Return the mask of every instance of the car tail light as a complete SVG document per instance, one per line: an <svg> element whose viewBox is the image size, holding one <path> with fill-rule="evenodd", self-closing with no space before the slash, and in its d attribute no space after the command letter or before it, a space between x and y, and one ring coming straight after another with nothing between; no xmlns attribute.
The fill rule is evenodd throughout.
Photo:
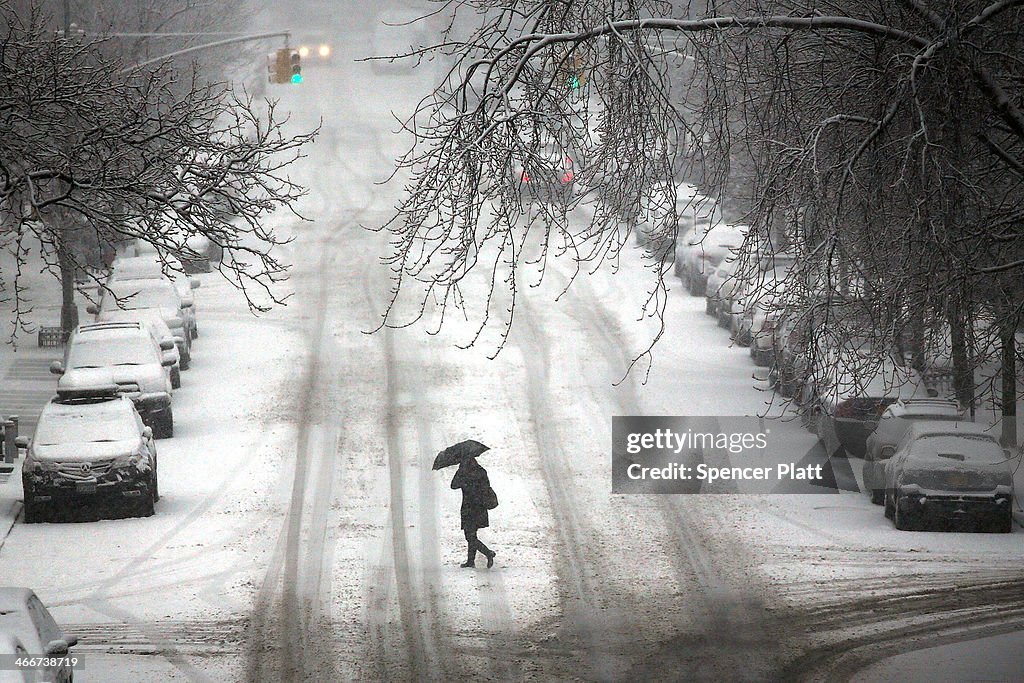
<svg viewBox="0 0 1024 683"><path fill-rule="evenodd" d="M574 175L572 171L568 171L563 174L561 180L562 184L568 184L572 182Z"/></svg>
<svg viewBox="0 0 1024 683"><path fill-rule="evenodd" d="M524 171L522 175L522 182L524 183L528 183L530 182L530 178L528 174Z"/></svg>

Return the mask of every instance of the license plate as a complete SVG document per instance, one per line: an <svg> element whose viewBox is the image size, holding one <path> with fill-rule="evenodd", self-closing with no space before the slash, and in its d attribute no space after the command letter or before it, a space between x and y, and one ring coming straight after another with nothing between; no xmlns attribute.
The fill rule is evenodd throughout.
<svg viewBox="0 0 1024 683"><path fill-rule="evenodd" d="M957 473L952 474L948 475L947 480L950 485L956 487L963 487L967 485L969 481L969 477L965 474Z"/></svg>
<svg viewBox="0 0 1024 683"><path fill-rule="evenodd" d="M97 483L94 481L90 481L86 482L76 482L76 492L82 494L95 494L97 489Z"/></svg>

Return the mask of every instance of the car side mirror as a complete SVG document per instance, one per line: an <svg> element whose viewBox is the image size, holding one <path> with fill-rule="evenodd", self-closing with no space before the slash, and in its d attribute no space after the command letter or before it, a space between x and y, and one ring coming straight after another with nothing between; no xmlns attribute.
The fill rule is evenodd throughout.
<svg viewBox="0 0 1024 683"><path fill-rule="evenodd" d="M44 654L51 656L59 656L66 655L70 647L70 643L66 640L62 639L57 639L47 643Z"/></svg>
<svg viewBox="0 0 1024 683"><path fill-rule="evenodd" d="M69 648L77 645L79 641L78 636L72 635L64 634L63 639L67 644Z"/></svg>
<svg viewBox="0 0 1024 683"><path fill-rule="evenodd" d="M91 303L86 306L86 311L91 314L95 315L99 313L99 307L95 304Z"/></svg>
<svg viewBox="0 0 1024 683"><path fill-rule="evenodd" d="M190 289L197 289L201 287L201 282L198 278L190 277L189 279Z"/></svg>
<svg viewBox="0 0 1024 683"><path fill-rule="evenodd" d="M164 353L161 360L161 365L164 367L172 367L177 362L173 355L168 353Z"/></svg>
<svg viewBox="0 0 1024 683"><path fill-rule="evenodd" d="M149 426L144 426L142 432L142 436L147 440L153 438L153 429Z"/></svg>
<svg viewBox="0 0 1024 683"><path fill-rule="evenodd" d="M60 375L64 374L65 370L63 363L60 361L52 361L49 367L50 374Z"/></svg>
<svg viewBox="0 0 1024 683"><path fill-rule="evenodd" d="M25 436L19 436L15 438L15 446L19 449L27 449L29 446L29 437Z"/></svg>
<svg viewBox="0 0 1024 683"><path fill-rule="evenodd" d="M162 351L169 351L175 348L175 342L173 339L165 338L159 342L159 346Z"/></svg>

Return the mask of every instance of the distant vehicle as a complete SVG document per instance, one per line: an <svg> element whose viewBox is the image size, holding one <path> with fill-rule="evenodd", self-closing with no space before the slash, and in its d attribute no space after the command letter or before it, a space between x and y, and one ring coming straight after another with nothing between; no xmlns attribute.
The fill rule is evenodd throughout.
<svg viewBox="0 0 1024 683"><path fill-rule="evenodd" d="M87 311L95 314L97 322L130 320L134 314L130 312L145 309L153 309L159 312L175 337L184 340L178 346L181 370L189 369L191 357L192 328L195 324L187 309L192 306L185 306L173 284L167 280L163 280L118 280L108 281L99 306L91 304L87 307Z"/></svg>
<svg viewBox="0 0 1024 683"><path fill-rule="evenodd" d="M101 499L127 509L133 516L151 516L158 496L157 458L152 429L144 424L130 399L118 393L118 386L94 386L88 390L58 390L58 395L43 408L32 440L21 438L19 445L28 449L22 470L25 522L34 523L48 519L48 513L68 504Z"/></svg>
<svg viewBox="0 0 1024 683"><path fill-rule="evenodd" d="M750 320L751 339L749 348L753 362L760 367L769 367L773 365L775 357L774 341L776 330L780 325L785 316L786 309L784 303L780 301L772 306L758 306Z"/></svg>
<svg viewBox="0 0 1024 683"><path fill-rule="evenodd" d="M731 295L724 313L724 326L728 328L737 344L741 346L748 346L752 340L754 320L757 316L760 324L768 312L776 309L786 286L787 269L781 267L754 273L750 278L732 289ZM723 314L719 314L719 323L723 324Z"/></svg>
<svg viewBox="0 0 1024 683"><path fill-rule="evenodd" d="M960 421L965 413L956 401L936 398L897 401L885 409L872 433L866 438L865 459L863 467L863 479L865 488L869 491L872 503L882 505L884 497L884 471L886 462L894 453L897 446L915 422L922 421L938 422Z"/></svg>
<svg viewBox="0 0 1024 683"><path fill-rule="evenodd" d="M808 373L801 395L802 417L805 425L815 432L824 445L829 455L864 457L867 439L883 411L898 400L925 398L928 394L923 378L915 369L896 365L890 358L879 358L868 350L857 348L844 348L821 353Z"/></svg>
<svg viewBox="0 0 1024 683"><path fill-rule="evenodd" d="M296 48L302 60L303 65L309 65L324 64L333 62L335 36L325 31L304 31L300 36L300 41Z"/></svg>
<svg viewBox="0 0 1024 683"><path fill-rule="evenodd" d="M0 655L22 655L27 653L30 657L43 657L57 659L68 655L70 649L78 644L78 638L61 630L50 613L33 591L27 588L0 587ZM34 670L7 671L8 677L0 677L4 681L19 681L55 683L70 683L73 678L73 668L68 664L54 662L54 665Z"/></svg>
<svg viewBox="0 0 1024 683"><path fill-rule="evenodd" d="M897 530L911 530L929 527L931 522L968 521L975 525L983 518L991 530L1002 533L1012 532L1013 472L1008 452L1002 449L995 437L983 425L967 422L935 422L915 421L884 466L884 503L886 516L894 520Z"/></svg>
<svg viewBox="0 0 1024 683"><path fill-rule="evenodd" d="M185 271L182 262L172 256L167 258L168 269L166 274L159 258L154 255L133 257L124 257L116 259L112 264L109 281L148 280L167 280L173 284L181 300L182 311L193 340L199 336L196 320L196 309L193 291L201 287L201 282L198 278L182 275Z"/></svg>
<svg viewBox="0 0 1024 683"><path fill-rule="evenodd" d="M173 419L171 403L172 385L166 369L173 365L175 359L155 345L150 332L143 323L135 321L81 325L72 334L65 349L65 360L52 362L50 372L61 376L58 382L58 391L69 392L103 386L116 385L122 394L132 399L145 424L152 427L157 438L170 438L173 434Z"/></svg>
<svg viewBox="0 0 1024 683"><path fill-rule="evenodd" d="M519 190L524 196L535 197L543 201L557 201L566 197L572 193L575 183L576 170L573 158L567 151L549 144L541 149L534 158L528 159L518 172Z"/></svg>

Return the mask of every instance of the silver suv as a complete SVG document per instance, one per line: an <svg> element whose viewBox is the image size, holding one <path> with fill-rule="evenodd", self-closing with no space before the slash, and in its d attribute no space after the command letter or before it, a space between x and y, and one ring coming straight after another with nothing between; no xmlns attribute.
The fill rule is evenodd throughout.
<svg viewBox="0 0 1024 683"><path fill-rule="evenodd" d="M61 376L58 382L58 391L73 391L115 385L120 393L132 399L145 424L151 427L157 438L170 438L173 434L173 418L171 406L172 386L167 368L174 366L175 359L162 351L143 322L125 322L80 325L72 335L66 347L64 362L54 361L50 367L51 372Z"/></svg>
<svg viewBox="0 0 1024 683"><path fill-rule="evenodd" d="M62 391L43 408L33 438L19 437L17 445L28 450L22 469L25 521L31 523L47 520L48 512L65 503L99 499L112 500L120 507L127 506L130 515L151 516L158 496L157 456L152 429L144 425L131 400L118 392L118 387L110 385L89 390Z"/></svg>

